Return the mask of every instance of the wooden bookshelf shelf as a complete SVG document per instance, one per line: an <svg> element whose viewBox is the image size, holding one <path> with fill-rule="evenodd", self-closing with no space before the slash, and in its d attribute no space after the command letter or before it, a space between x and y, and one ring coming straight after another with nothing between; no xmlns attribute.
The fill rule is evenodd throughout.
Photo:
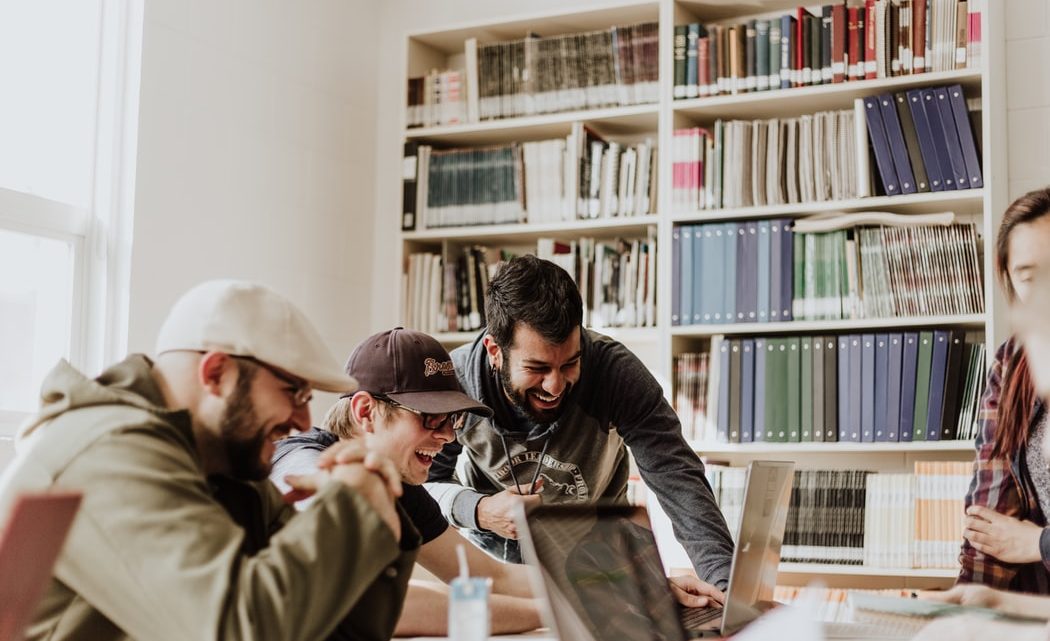
<svg viewBox="0 0 1050 641"><path fill-rule="evenodd" d="M929 578L936 578L953 579L959 575L959 568L886 568L852 565L845 565L810 563L800 563L782 562L779 567L779 574L846 575L880 577Z"/></svg>
<svg viewBox="0 0 1050 641"><path fill-rule="evenodd" d="M547 114L485 121L476 123L405 129L405 139L453 145L479 145L510 141L526 141L565 137L569 132L573 122L584 122L606 136L629 136L649 134L655 138L658 127L659 104L648 104Z"/></svg>
<svg viewBox="0 0 1050 641"><path fill-rule="evenodd" d="M788 333L821 332L847 332L860 333L865 330L905 328L940 327L945 326L982 328L987 320L984 314L979 315L912 317L808 321L797 321L770 323L747 323L712 325L693 325L673 327L670 332L673 336L696 337L706 337L716 335L758 335Z"/></svg>
<svg viewBox="0 0 1050 641"><path fill-rule="evenodd" d="M407 241L442 240L469 242L505 243L510 242L529 242L538 238L556 236L560 234L566 236L591 236L605 238L629 235L644 234L649 226L656 225L660 219L658 215L623 217L572 221L561 223L520 224L438 228L405 233L401 236Z"/></svg>
<svg viewBox="0 0 1050 641"><path fill-rule="evenodd" d="M972 189L946 192L932 192L895 196L883 196L833 201L827 201L731 209L705 210L672 215L674 223L695 223L758 218L796 217L825 212L890 211L903 214L923 214L953 211L958 214L969 211L980 212L983 205L984 189Z"/></svg>
<svg viewBox="0 0 1050 641"><path fill-rule="evenodd" d="M777 443L761 442L751 443L691 442L690 446L697 451L706 455L724 453L758 455L774 455L828 453L898 453L921 452L959 452L974 451L974 441L968 440L941 441L890 442L872 443L844 442L807 442Z"/></svg>
<svg viewBox="0 0 1050 641"><path fill-rule="evenodd" d="M683 115L696 121L711 122L718 118L749 119L780 117L791 114L811 113L824 110L851 109L854 99L884 92L892 92L930 85L961 84L973 95L978 95L981 85L981 75L979 70L960 70L919 74L880 79L851 81L843 83L717 96L673 101L673 108L676 115Z"/></svg>

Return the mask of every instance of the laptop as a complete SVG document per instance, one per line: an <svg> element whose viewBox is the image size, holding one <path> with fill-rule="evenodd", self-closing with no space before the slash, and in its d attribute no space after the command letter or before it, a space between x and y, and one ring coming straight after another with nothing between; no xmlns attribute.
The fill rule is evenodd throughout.
<svg viewBox="0 0 1050 641"><path fill-rule="evenodd" d="M742 518L724 608L681 609L669 588L645 508L638 506L606 505L542 505L518 516L519 541L525 560L533 567L534 593L546 595L545 618L547 624L562 641L597 641L614 638L629 641L679 641L700 636L725 636L735 632L771 608L793 479L793 462L753 461L748 467Z"/></svg>
<svg viewBox="0 0 1050 641"><path fill-rule="evenodd" d="M48 583L51 579L54 564L61 550L83 496L78 492L23 493L15 499L7 522L0 531L0 600L0 639L18 641L23 638L24 629L31 619Z"/></svg>

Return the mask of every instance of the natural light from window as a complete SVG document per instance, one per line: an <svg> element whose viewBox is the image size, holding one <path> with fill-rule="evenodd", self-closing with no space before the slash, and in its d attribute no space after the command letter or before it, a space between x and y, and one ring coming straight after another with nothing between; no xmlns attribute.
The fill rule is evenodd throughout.
<svg viewBox="0 0 1050 641"><path fill-rule="evenodd" d="M45 374L59 359L69 355L73 298L74 254L70 243L42 237L0 230L0 353L5 355L0 361L0 411L29 412L37 409L39 384Z"/></svg>

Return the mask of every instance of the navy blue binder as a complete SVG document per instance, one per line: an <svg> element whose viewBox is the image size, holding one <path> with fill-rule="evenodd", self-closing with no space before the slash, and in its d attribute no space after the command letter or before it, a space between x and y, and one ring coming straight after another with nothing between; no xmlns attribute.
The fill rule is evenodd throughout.
<svg viewBox="0 0 1050 641"><path fill-rule="evenodd" d="M785 219L781 223L780 282L781 289L780 296L781 311L780 316L780 321L788 321L793 320L792 306L793 302L793 287L794 251L793 247L794 239L793 227L790 221Z"/></svg>
<svg viewBox="0 0 1050 641"><path fill-rule="evenodd" d="M933 89L922 89L921 93L924 113L928 122L930 133L938 163L939 171L944 183L945 190L956 190L966 188L957 185L944 133L940 112L937 106Z"/></svg>
<svg viewBox="0 0 1050 641"><path fill-rule="evenodd" d="M942 419L944 406L944 397L948 351L950 338L950 332L939 330L934 332L930 374L929 401L927 410L926 433L926 440L931 441L940 440Z"/></svg>
<svg viewBox="0 0 1050 641"><path fill-rule="evenodd" d="M757 226L755 222L737 223L737 270L736 321L740 323L757 322L757 304L758 276L756 268L757 264Z"/></svg>
<svg viewBox="0 0 1050 641"><path fill-rule="evenodd" d="M782 15L781 20L781 58L780 67L781 71L780 86L783 89L791 88L795 80L793 76L797 73L795 56L796 46L796 19L789 15Z"/></svg>
<svg viewBox="0 0 1050 641"><path fill-rule="evenodd" d="M889 338L887 334L876 334L875 339L874 366L874 435L873 440L877 442L884 442L889 440L888 415L889 345Z"/></svg>
<svg viewBox="0 0 1050 641"><path fill-rule="evenodd" d="M966 167L959 135L955 123L955 119L946 87L938 87L933 90L938 110L940 115L942 127L952 169L958 189L966 189L970 188L968 171Z"/></svg>
<svg viewBox="0 0 1050 641"><path fill-rule="evenodd" d="M849 378L850 372L850 336L843 335L838 337L837 377L838 381L837 390L838 408L837 415L838 441L850 441L850 382Z"/></svg>
<svg viewBox="0 0 1050 641"><path fill-rule="evenodd" d="M671 317L672 325L676 326L682 324L681 317L681 312L683 300L682 283L682 265L683 261L681 232L682 226L677 225L673 227L672 236L672 310Z"/></svg>
<svg viewBox="0 0 1050 641"><path fill-rule="evenodd" d="M901 394L899 418L899 440L903 442L909 442L913 440L913 428L915 405L916 381L919 340L919 335L915 332L908 332L903 335L902 361L901 370Z"/></svg>
<svg viewBox="0 0 1050 641"><path fill-rule="evenodd" d="M915 127L920 151L929 181L931 191L937 192L946 190L954 187L946 187L942 174L928 119L927 119L921 90L907 90L906 95L913 122Z"/></svg>
<svg viewBox="0 0 1050 641"><path fill-rule="evenodd" d="M961 86L957 84L947 87L955 123L963 154L964 162L968 175L970 188L978 188L983 187L983 176L980 163L980 159L977 149L966 103L966 99Z"/></svg>
<svg viewBox="0 0 1050 641"><path fill-rule="evenodd" d="M895 98L890 94L886 93L875 97L880 108L884 127L889 146L896 175L899 182L900 193L904 194L917 193L917 187L909 159L902 128L897 114Z"/></svg>
<svg viewBox="0 0 1050 641"><path fill-rule="evenodd" d="M783 248L782 238L784 221L778 219L770 220L770 262L769 279L770 283L769 290L769 318L771 322L778 322L782 320L781 313L783 306L781 302L782 289L781 280L781 269L783 262L781 255Z"/></svg>
<svg viewBox="0 0 1050 641"><path fill-rule="evenodd" d="M872 442L874 438L874 427L876 399L875 394L875 336L871 334L862 334L861 339L861 376L859 393L861 401L861 413L860 417L861 427L861 442Z"/></svg>
<svg viewBox="0 0 1050 641"><path fill-rule="evenodd" d="M854 442L861 442L863 404L863 372L862 335L849 335L849 407L848 440Z"/></svg>
<svg viewBox="0 0 1050 641"><path fill-rule="evenodd" d="M887 196L894 196L901 193L898 179L895 169L879 105L879 100L877 96L872 96L864 99L866 121L870 140L876 161L884 191Z"/></svg>
<svg viewBox="0 0 1050 641"><path fill-rule="evenodd" d="M752 339L744 339L740 341L741 347L740 364L741 370L740 387L740 442L745 443L754 441L755 417L754 413L755 377L755 355L756 341Z"/></svg>
<svg viewBox="0 0 1050 641"><path fill-rule="evenodd" d="M903 334L899 333L888 334L888 353L886 370L887 374L886 429L886 441L894 442L900 440L901 381L903 353Z"/></svg>
<svg viewBox="0 0 1050 641"><path fill-rule="evenodd" d="M730 342L730 375L728 440L732 443L739 443L741 435L740 429L741 425L742 389L742 340L735 339Z"/></svg>

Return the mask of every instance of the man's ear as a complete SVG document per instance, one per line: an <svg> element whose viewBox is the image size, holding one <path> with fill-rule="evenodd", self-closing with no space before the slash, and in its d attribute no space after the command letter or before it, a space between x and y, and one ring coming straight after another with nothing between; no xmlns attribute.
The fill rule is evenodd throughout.
<svg viewBox="0 0 1050 641"><path fill-rule="evenodd" d="M223 396L223 379L227 372L235 367L231 357L226 353L212 351L204 354L201 358L198 365L198 375L201 385L208 393L218 396Z"/></svg>
<svg viewBox="0 0 1050 641"><path fill-rule="evenodd" d="M486 334L483 338L483 345L487 353L489 365L494 369L499 369L502 365L502 360L503 356L502 351L491 334Z"/></svg>
<svg viewBox="0 0 1050 641"><path fill-rule="evenodd" d="M363 391L358 391L350 398L350 410L355 423L366 433L374 433L376 428L375 424L376 414L376 406L378 402L369 392Z"/></svg>

